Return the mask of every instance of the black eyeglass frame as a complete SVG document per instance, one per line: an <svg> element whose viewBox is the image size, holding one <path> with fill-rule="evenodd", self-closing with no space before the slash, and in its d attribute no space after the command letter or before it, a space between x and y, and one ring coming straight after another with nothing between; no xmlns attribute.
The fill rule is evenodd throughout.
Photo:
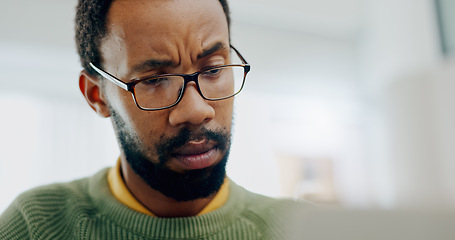
<svg viewBox="0 0 455 240"><path fill-rule="evenodd" d="M131 93L137 107L142 110L149 111L154 111L167 109L175 106L181 101L186 87L189 82L194 81L196 85L198 93L206 100L211 101L215 101L227 99L232 97L240 93L244 86L247 73L249 72L251 67L237 49L230 45L230 46L236 53L242 62L242 64L231 64L209 67L193 73L191 74L165 74L142 77L132 79L130 82L125 82L121 80L113 75L97 67L91 62L89 63L90 67L103 77L110 81L119 87ZM169 106L158 108L145 108L140 106L136 98L135 87L140 82L149 80L155 78L165 77L178 76L183 77L184 81L182 89L179 91L179 95L177 99L174 103ZM214 69L226 67L244 67L244 74L241 87L238 91L233 94L226 97L220 98L207 98L203 95L198 82L198 76L202 73Z"/></svg>

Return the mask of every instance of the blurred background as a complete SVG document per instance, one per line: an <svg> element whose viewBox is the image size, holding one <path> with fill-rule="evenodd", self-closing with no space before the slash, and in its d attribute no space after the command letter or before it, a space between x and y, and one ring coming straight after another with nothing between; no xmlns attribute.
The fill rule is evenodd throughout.
<svg viewBox="0 0 455 240"><path fill-rule="evenodd" d="M280 0L230 0L232 16L232 43L253 66L245 90L236 98L233 143L227 174L234 180L252 191L271 196L306 199L324 205L354 209L393 209L455 207L455 125L455 2L450 0ZM16 0L0 0L0 130L0 213L4 210L19 193L38 185L75 179L93 174L102 168L114 165L119 153L109 119L101 119L88 107L78 88L78 74L81 69L75 47L73 25L76 0Z"/></svg>

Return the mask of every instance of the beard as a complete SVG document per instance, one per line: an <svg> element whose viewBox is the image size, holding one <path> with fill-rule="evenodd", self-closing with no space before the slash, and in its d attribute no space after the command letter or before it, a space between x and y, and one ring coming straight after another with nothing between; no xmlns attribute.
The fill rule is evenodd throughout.
<svg viewBox="0 0 455 240"><path fill-rule="evenodd" d="M220 188L224 181L226 173L226 167L230 146L230 134L225 130L211 130L204 128L197 132L192 131L187 128L182 128L174 137L167 137L161 136L154 147L156 154L156 159L150 159L145 152L153 152L150 147L144 146L138 138L127 129L125 122L112 108L111 110L114 126L116 130L119 143L124 152L127 161L135 173L140 176L145 183L152 188L158 191L164 195L177 201L189 201L209 197L215 194ZM174 171L166 165L172 155L172 152L186 144L190 140L204 139L215 142L219 151L224 152L221 160L216 164L205 169L188 170L181 172Z"/></svg>

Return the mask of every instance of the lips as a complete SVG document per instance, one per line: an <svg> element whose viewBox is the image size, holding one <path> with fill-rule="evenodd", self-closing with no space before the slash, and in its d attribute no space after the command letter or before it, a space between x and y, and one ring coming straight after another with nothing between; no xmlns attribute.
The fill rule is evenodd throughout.
<svg viewBox="0 0 455 240"><path fill-rule="evenodd" d="M215 142L211 141L203 140L199 140L195 141L190 141L182 147L175 151L174 155L178 163L185 169L190 170L201 169L209 167L215 164L219 157L219 150Z"/></svg>

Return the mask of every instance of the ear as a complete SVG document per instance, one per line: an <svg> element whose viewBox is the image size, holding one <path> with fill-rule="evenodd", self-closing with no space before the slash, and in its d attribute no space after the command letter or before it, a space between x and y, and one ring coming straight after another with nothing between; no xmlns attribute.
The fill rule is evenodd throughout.
<svg viewBox="0 0 455 240"><path fill-rule="evenodd" d="M99 115L106 118L110 116L110 112L104 97L101 90L101 82L97 79L92 77L87 73L81 70L79 78L79 87L86 100L92 109Z"/></svg>

